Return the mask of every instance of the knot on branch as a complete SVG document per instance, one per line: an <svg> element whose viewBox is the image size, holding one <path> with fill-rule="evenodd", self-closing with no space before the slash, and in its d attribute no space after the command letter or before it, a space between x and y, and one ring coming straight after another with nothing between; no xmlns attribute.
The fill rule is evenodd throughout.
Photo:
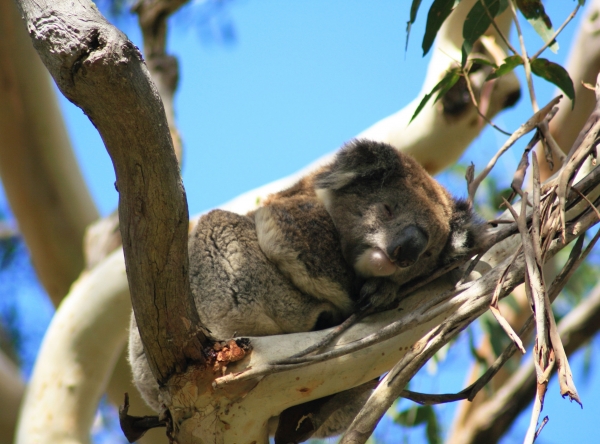
<svg viewBox="0 0 600 444"><path fill-rule="evenodd" d="M212 365L214 373L225 374L228 364L242 360L252 348L248 338L239 338L223 342L216 342L210 347L205 350L209 365Z"/></svg>

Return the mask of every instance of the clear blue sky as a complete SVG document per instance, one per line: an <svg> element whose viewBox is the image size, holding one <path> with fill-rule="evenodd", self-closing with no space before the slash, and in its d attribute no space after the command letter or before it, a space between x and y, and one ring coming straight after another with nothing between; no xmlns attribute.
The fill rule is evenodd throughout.
<svg viewBox="0 0 600 444"><path fill-rule="evenodd" d="M177 120L185 145L183 176L192 215L219 205L245 191L296 171L321 155L334 149L378 120L398 110L411 101L420 90L428 60L421 57L420 42L430 1L424 1L407 50L405 30L410 1L278 1L239 0L231 3L227 10L236 35L235 43L222 45L202 39L195 25L200 18L196 10L187 8L175 17L170 31L169 50L180 58L181 84L176 99ZM582 376L581 355L573 364L578 385L586 408L582 410L560 397L555 383L548 393L544 412L551 417L540 439L543 443L596 442L595 420L598 415L593 402L600 396L600 386L593 376L586 381ZM81 111L62 98L61 102L81 167L101 213L105 215L116 208L117 202L112 165L97 133ZM467 352L464 346L455 348L436 374L421 373L412 386L413 390L435 392L459 391L465 377L461 371ZM481 167L506 139L489 130L476 140L461 161ZM500 115L495 121L504 128L513 131L532 114L525 88L519 108ZM575 1L548 0L547 9L557 27L575 6ZM561 47L558 55L547 54L553 61L564 62L576 24L570 26L559 39ZM503 443L521 442L529 416L529 410ZM121 19L116 23L141 47L139 34L133 20ZM390 442L400 442L403 431L386 427L376 435ZM442 180L456 194L464 194L464 182L443 174ZM538 81L538 99L541 105L551 97L555 89ZM503 159L500 167L514 167L520 155L517 151ZM454 407L441 407L443 420L449 420ZM525 38L537 45L542 40L528 30ZM424 442L423 433L410 434L411 442ZM600 373L600 362L595 358L591 369ZM594 350L598 355L599 345L595 340Z"/></svg>

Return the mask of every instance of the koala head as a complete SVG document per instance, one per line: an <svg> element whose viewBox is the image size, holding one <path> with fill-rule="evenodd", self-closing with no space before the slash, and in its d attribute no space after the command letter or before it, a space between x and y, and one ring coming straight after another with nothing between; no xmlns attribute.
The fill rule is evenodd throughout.
<svg viewBox="0 0 600 444"><path fill-rule="evenodd" d="M456 200L411 157L397 151L389 145L365 140L356 140L346 145L339 151L331 165L315 176L315 192L331 216L340 236L344 258L361 277L386 277L400 284L432 271L441 264L463 253L474 244L480 225L474 218L470 206L464 201Z"/></svg>

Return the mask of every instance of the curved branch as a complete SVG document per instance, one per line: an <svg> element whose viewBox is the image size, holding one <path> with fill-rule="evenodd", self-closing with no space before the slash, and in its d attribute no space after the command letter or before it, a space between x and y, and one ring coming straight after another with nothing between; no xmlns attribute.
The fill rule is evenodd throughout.
<svg viewBox="0 0 600 444"><path fill-rule="evenodd" d="M25 385L17 367L4 352L0 349L0 403L3 407L0 417L0 443L5 444L13 443L19 407L25 390Z"/></svg>
<svg viewBox="0 0 600 444"><path fill-rule="evenodd" d="M44 338L23 403L17 433L17 443L27 444L35 442L46 443L60 442L87 443L90 439L90 431L100 398L103 394L110 374L126 342L128 324L131 311L128 297L127 278L124 272L122 251L118 250L108 257L92 271L76 282L56 313ZM90 347L94 346L94 359L89 359ZM102 342L98 344L97 337L102 337Z"/></svg>
<svg viewBox="0 0 600 444"><path fill-rule="evenodd" d="M201 347L205 338L200 329L199 320L189 289L187 246L188 220L187 203L162 104L138 50L124 35L105 20L92 3L85 0L53 2L22 0L19 5L35 47L62 92L88 115L100 133L114 164L120 196L119 216L132 302L150 365L157 379L163 384L175 371L183 371L190 360L202 361Z"/></svg>
<svg viewBox="0 0 600 444"><path fill-rule="evenodd" d="M409 126L409 122L417 106L423 98L444 75L448 69L454 67L461 60L462 32L462 24L466 15L476 0L463 0L442 26L438 35L422 90L413 101L396 113L383 119L360 133L357 137L389 143L397 149L410 154L432 174L436 173L453 164L481 131L486 123L479 117L478 112L469 99L457 108L459 113L445 112L441 103L433 104L431 100L419 115ZM333 152L322 157L296 173L247 192L220 206L222 209L243 214L256 209L261 200L270 194L291 186L302 177L332 160ZM482 94L485 89L487 108L486 117L490 119L503 109L514 104L520 95L520 85L514 73L503 76L491 84L487 84L486 88L492 86L490 90L483 88L484 72L472 73L470 84L477 94ZM491 30L486 33L493 37L488 44L497 54L491 56L506 57L505 48L496 31ZM510 14L506 12L497 19L499 29L508 36L511 23ZM444 150L438 149L443 144Z"/></svg>
<svg viewBox="0 0 600 444"><path fill-rule="evenodd" d="M0 174L9 203L31 255L38 277L56 307L84 267L82 241L86 227L99 216L79 169L69 139L49 76L32 46L13 0L0 0L0 110Z"/></svg>

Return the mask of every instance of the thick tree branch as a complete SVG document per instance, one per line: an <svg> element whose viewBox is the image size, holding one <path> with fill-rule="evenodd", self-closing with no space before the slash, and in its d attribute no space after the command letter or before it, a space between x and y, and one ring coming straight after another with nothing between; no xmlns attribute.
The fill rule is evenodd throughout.
<svg viewBox="0 0 600 444"><path fill-rule="evenodd" d="M0 173L10 206L27 245L39 279L56 307L65 296L74 281L84 268L83 236L87 226L99 216L85 184L71 147L50 76L33 47L15 3L11 0L0 0L0 135ZM14 374L5 373L0 386L0 443L12 443L20 404L25 388L17 369ZM123 351L106 389L112 402L121 403L124 392L131 392L134 414L150 414L151 410L144 403L131 381L131 373ZM88 353L78 358L91 363L95 362L99 357L91 352L103 339L95 336L85 349ZM153 442L156 432L145 436L142 442ZM85 296L91 298L99 295L91 293ZM72 363L65 361L63 365L68 368ZM119 245L113 245L108 254Z"/></svg>
<svg viewBox="0 0 600 444"><path fill-rule="evenodd" d="M462 24L466 15L476 0L463 0L442 26L435 44L432 57L422 90L414 100L396 113L383 119L360 133L358 137L389 143L397 149L410 154L433 175L454 163L485 126L485 121L480 118L468 95L466 84L461 83L454 92L457 97L467 97L464 101L457 100L450 106L430 101L416 119L409 126L409 122L416 108L422 99L444 75L448 69L457 66L461 61L462 31ZM470 84L478 96L487 103L485 114L489 120L500 111L516 102L520 96L519 83L514 73L503 76L484 88L483 82L485 78L484 71L479 71L472 74ZM332 160L333 152L321 158L294 174L247 192L224 204L220 208L242 214L255 209L258 203L268 195L290 186L303 176ZM496 58L506 56L506 49L496 31L490 29L487 42L490 50L482 48L486 55L497 62ZM497 19L499 29L508 36L511 23L509 14L505 13ZM444 151L438 148L443 145ZM462 95L459 87L463 87Z"/></svg>
<svg viewBox="0 0 600 444"><path fill-rule="evenodd" d="M570 101L564 101L559 108L559 112L549 125L552 136L563 151L567 153L575 141L580 131L596 104L596 99L593 92L586 89L582 82L594 85L600 68L600 35L598 31L600 27L600 0L592 0L587 6L580 25L572 42L568 59L565 66L573 81L576 95L576 101L573 110ZM554 155L555 170L551 172L543 156L539 156L543 181L556 171L556 167L560 167L559 159Z"/></svg>
<svg viewBox="0 0 600 444"><path fill-rule="evenodd" d="M0 0L0 111L0 174L9 203L31 255L39 279L56 307L67 293L72 283L84 268L82 242L86 226L98 218L98 214L78 167L61 114L49 76L32 46L13 0Z"/></svg>
<svg viewBox="0 0 600 444"><path fill-rule="evenodd" d="M23 394L25 390L25 385L18 368L1 349L0 351L0 403L2 406L2 413L0 416L0 444L9 444L13 442L19 408Z"/></svg>
<svg viewBox="0 0 600 444"><path fill-rule="evenodd" d="M93 4L84 0L76 2L36 2L24 0L19 4L35 47L64 95L84 110L100 133L114 163L120 197L119 215L132 301L151 368L162 384L175 372L184 370L190 360L202 361L201 348L204 339L189 288L187 246L188 221L187 204L162 105L137 48L118 30L106 22Z"/></svg>
<svg viewBox="0 0 600 444"><path fill-rule="evenodd" d="M118 250L74 284L72 290L56 313L44 338L22 407L19 423L16 442L24 444L37 442L44 443L62 442L87 443L90 438L90 430L100 398L103 394L109 376L126 342L130 310L128 297L127 278L123 269L123 254ZM85 359L91 353L95 354L95 359ZM102 338L101 342L96 341L98 337Z"/></svg>

